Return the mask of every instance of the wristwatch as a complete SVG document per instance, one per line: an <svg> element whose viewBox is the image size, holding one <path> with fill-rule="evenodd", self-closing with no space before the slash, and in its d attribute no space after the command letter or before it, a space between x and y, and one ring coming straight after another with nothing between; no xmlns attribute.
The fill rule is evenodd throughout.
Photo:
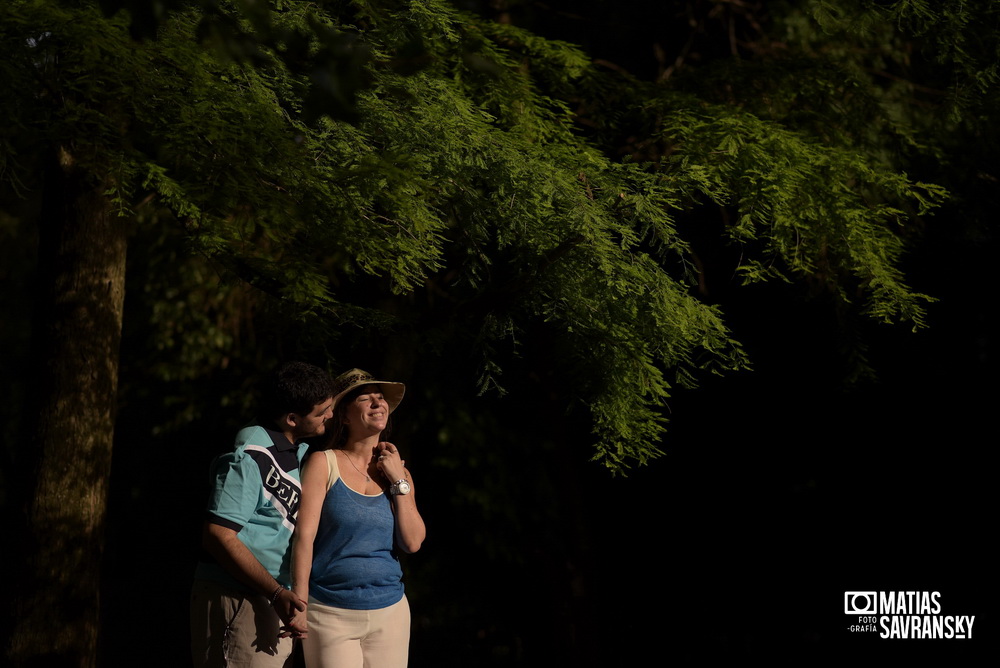
<svg viewBox="0 0 1000 668"><path fill-rule="evenodd" d="M389 491L391 495L408 495L411 491L411 487L407 480L401 479L389 486Z"/></svg>

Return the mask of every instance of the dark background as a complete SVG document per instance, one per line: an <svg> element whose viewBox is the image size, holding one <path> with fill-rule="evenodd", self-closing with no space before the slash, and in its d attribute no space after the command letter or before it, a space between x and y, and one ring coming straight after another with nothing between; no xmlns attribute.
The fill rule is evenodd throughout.
<svg viewBox="0 0 1000 668"><path fill-rule="evenodd" d="M571 402L571 388L544 362L549 333L542 328L527 334L533 351L504 371L509 395L479 397L461 362L435 352L400 365L388 340L336 354L340 367L359 366L381 373L404 368L408 394L396 415L394 436L414 474L429 537L420 553L405 557L407 591L414 617L411 666L623 665L644 660L685 665L757 659L808 664L881 660L973 666L996 654L995 561L996 518L991 451L996 398L996 192L968 186L933 217L913 243L904 268L915 289L937 298L924 331L862 323L847 331L833 304L797 286L736 287L723 273L710 293L750 355L754 370L719 378L704 377L700 389L675 391L663 457L617 477L588 459L591 437L585 411ZM103 579L103 665L179 666L187 663L187 605L211 458L229 448L236 430L250 418L243 405L218 409L191 426L151 432L149 425L169 423L185 406L161 405L128 328L140 305L128 291L121 373L124 392L117 427ZM566 39L644 79L657 76L654 42L668 49L686 34L675 3L637 4L626 13L594 0L571 3L468 3L469 9L503 15L550 38ZM972 640L887 640L848 631L843 596L846 590L940 591L943 615L976 615ZM257 359L318 355L309 331L269 340L266 322L233 362L197 390L200 397L252 386ZM878 379L848 384L857 343L863 341ZM705 35L697 49L701 59L727 55L726 39ZM986 147L970 139L969 162L988 162ZM4 303L12 314L25 305L12 295ZM427 395L450 378L446 396Z"/></svg>
<svg viewBox="0 0 1000 668"><path fill-rule="evenodd" d="M876 659L975 665L995 651L994 564L991 436L996 360L989 297L995 279L987 267L996 243L971 246L947 229L934 228L911 254L908 269L917 287L936 296L927 330L867 325L862 333L878 380L846 386L842 333L829 305L790 286L732 290L723 306L754 362L753 371L704 380L700 389L675 393L663 457L618 477L587 459L588 427L579 410L565 411L568 388L530 356L505 374L511 393L504 398L478 397L467 377L456 375L447 397L427 396L421 389L454 373L447 357L431 356L413 366L393 434L414 474L429 536L420 553L404 557L407 589L414 615L411 665L622 665L653 656L682 665L755 657L814 663ZM112 485L105 581L103 652L111 665L152 650L148 665L181 665L186 659L186 597L193 568L209 460L226 449L245 417L235 411L166 437L149 439L150 406L133 412L126 407L120 416ZM843 614L844 591L939 591L944 615L976 615L972 640L892 640L846 630L857 618ZM349 357L368 369L388 362L385 351L376 344ZM452 418L430 410L428 404L453 408ZM544 351L544 330L534 342Z"/></svg>

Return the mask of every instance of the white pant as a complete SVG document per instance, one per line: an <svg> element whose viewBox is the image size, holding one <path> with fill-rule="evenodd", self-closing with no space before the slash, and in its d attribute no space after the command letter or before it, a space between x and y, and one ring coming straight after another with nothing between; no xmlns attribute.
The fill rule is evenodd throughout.
<svg viewBox="0 0 1000 668"><path fill-rule="evenodd" d="M405 595L398 603L385 608L374 610L351 610L323 605L310 597L307 610L308 636L302 643L307 668L405 668L408 660L408 647L410 631L410 611Z"/></svg>

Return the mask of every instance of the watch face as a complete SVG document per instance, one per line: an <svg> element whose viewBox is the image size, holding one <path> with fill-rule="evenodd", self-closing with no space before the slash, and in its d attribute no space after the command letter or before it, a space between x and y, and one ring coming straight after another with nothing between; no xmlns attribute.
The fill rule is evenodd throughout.
<svg viewBox="0 0 1000 668"><path fill-rule="evenodd" d="M404 495L410 493L411 489L409 483L405 481L400 481L397 486L397 493Z"/></svg>

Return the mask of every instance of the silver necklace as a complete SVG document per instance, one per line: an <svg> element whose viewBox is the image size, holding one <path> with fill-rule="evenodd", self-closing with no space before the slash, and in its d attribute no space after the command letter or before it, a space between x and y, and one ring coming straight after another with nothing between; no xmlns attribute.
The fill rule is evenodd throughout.
<svg viewBox="0 0 1000 668"><path fill-rule="evenodd" d="M342 451L344 455L359 474L364 475L366 479L366 482L370 482L371 480L367 473L362 473L354 463L352 459L346 452Z"/></svg>

